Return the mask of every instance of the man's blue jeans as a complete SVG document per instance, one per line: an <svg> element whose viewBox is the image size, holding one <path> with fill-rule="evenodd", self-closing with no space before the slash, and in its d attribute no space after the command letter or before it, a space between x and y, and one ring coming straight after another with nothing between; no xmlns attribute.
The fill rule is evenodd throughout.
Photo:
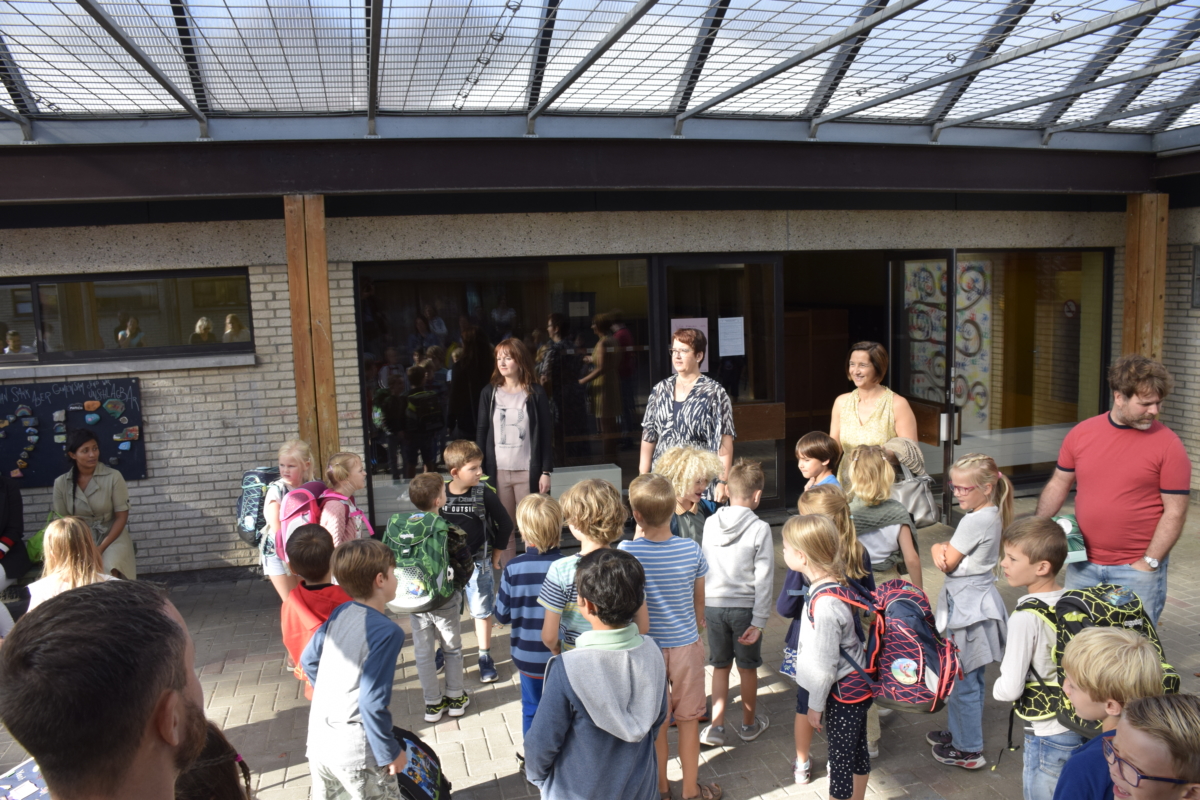
<svg viewBox="0 0 1200 800"><path fill-rule="evenodd" d="M1138 570L1129 565L1098 565L1086 561L1073 563L1068 565L1065 581L1065 589L1081 589L1103 584L1113 584L1125 587L1137 594L1142 601L1147 616L1157 625L1165 604L1167 593L1167 574L1169 561L1169 557L1162 560L1158 569L1152 572Z"/></svg>

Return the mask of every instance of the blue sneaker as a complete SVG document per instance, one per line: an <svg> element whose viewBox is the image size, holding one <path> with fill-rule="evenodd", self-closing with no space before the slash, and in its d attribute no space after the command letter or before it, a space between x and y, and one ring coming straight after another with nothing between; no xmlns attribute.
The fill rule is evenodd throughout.
<svg viewBox="0 0 1200 800"><path fill-rule="evenodd" d="M440 672L444 669L445 663L445 659L443 649L439 647L435 654L435 661L436 671Z"/></svg>
<svg viewBox="0 0 1200 800"><path fill-rule="evenodd" d="M490 683L498 680L498 674L493 661L490 655L485 654L479 656L479 662L480 680L484 683Z"/></svg>

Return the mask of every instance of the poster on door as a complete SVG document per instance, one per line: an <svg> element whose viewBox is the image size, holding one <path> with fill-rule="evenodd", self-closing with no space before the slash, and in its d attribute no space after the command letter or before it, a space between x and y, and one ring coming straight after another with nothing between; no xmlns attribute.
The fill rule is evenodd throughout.
<svg viewBox="0 0 1200 800"><path fill-rule="evenodd" d="M991 263L987 261L965 261L958 264L957 276L956 328L954 341L953 388L955 403L963 409L963 431L988 429L992 341L992 308ZM946 266L944 261L905 261L905 283L904 296L910 359L910 394L937 403L942 402L947 369L946 316Z"/></svg>

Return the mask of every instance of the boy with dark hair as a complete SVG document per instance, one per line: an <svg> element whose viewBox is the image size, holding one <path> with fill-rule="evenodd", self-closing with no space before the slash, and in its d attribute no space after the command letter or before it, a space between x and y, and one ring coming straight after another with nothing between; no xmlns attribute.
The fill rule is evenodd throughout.
<svg viewBox="0 0 1200 800"><path fill-rule="evenodd" d="M479 649L479 669L481 682L488 683L496 681L498 676L490 651L494 597L494 580L492 569L501 569L501 555L506 549L513 530L513 523L507 511L501 503L496 489L486 482L482 466L484 454L473 440L454 440L444 450L444 460L451 476L446 485L446 501L441 513L445 520L465 531L468 548L474 562L474 572L466 588L466 600L475 625Z"/></svg>
<svg viewBox="0 0 1200 800"><path fill-rule="evenodd" d="M350 540L333 551L332 573L353 601L339 606L312 637L300 660L314 688L307 740L313 800L403 800L395 774L403 770L408 759L392 732L392 717L389 709L397 659L404 641L404 631L384 614L385 604L396 597L395 557L386 545L372 539Z"/></svg>
<svg viewBox="0 0 1200 800"><path fill-rule="evenodd" d="M304 682L304 692L307 699L312 700L313 688L300 663L302 653L315 632L329 617L333 609L352 600L341 587L332 583L330 561L334 551L333 537L319 524L307 524L297 528L287 540L286 549L290 568L302 581L288 596L281 608L282 638L289 656L295 665L294 676Z"/></svg>
<svg viewBox="0 0 1200 800"><path fill-rule="evenodd" d="M592 627L578 636L575 648L551 659L547 666L544 690L537 715L525 739L526 776L541 789L543 800L606 797L634 800L657 800L657 764L654 742L666 719L666 668L658 647L651 638L640 634L633 620L644 600L644 572L640 563L627 553L605 548L580 557L575 574L579 608Z"/></svg>

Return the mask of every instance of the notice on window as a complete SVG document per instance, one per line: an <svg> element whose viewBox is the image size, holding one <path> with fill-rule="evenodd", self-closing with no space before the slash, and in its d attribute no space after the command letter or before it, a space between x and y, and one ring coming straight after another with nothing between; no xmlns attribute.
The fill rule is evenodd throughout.
<svg viewBox="0 0 1200 800"><path fill-rule="evenodd" d="M718 352L722 358L745 355L744 317L718 318Z"/></svg>
<svg viewBox="0 0 1200 800"><path fill-rule="evenodd" d="M707 340L709 336L708 325L708 318L677 318L671 320L671 326L672 336L676 330L683 328L694 328L700 330L704 335ZM700 366L701 373L707 373L709 364L709 354L706 352ZM674 364L672 358L672 367L674 370ZM672 342L672 347L676 346Z"/></svg>
<svg viewBox="0 0 1200 800"><path fill-rule="evenodd" d="M590 318L590 307L588 301L573 301L568 304L569 317L574 318Z"/></svg>

